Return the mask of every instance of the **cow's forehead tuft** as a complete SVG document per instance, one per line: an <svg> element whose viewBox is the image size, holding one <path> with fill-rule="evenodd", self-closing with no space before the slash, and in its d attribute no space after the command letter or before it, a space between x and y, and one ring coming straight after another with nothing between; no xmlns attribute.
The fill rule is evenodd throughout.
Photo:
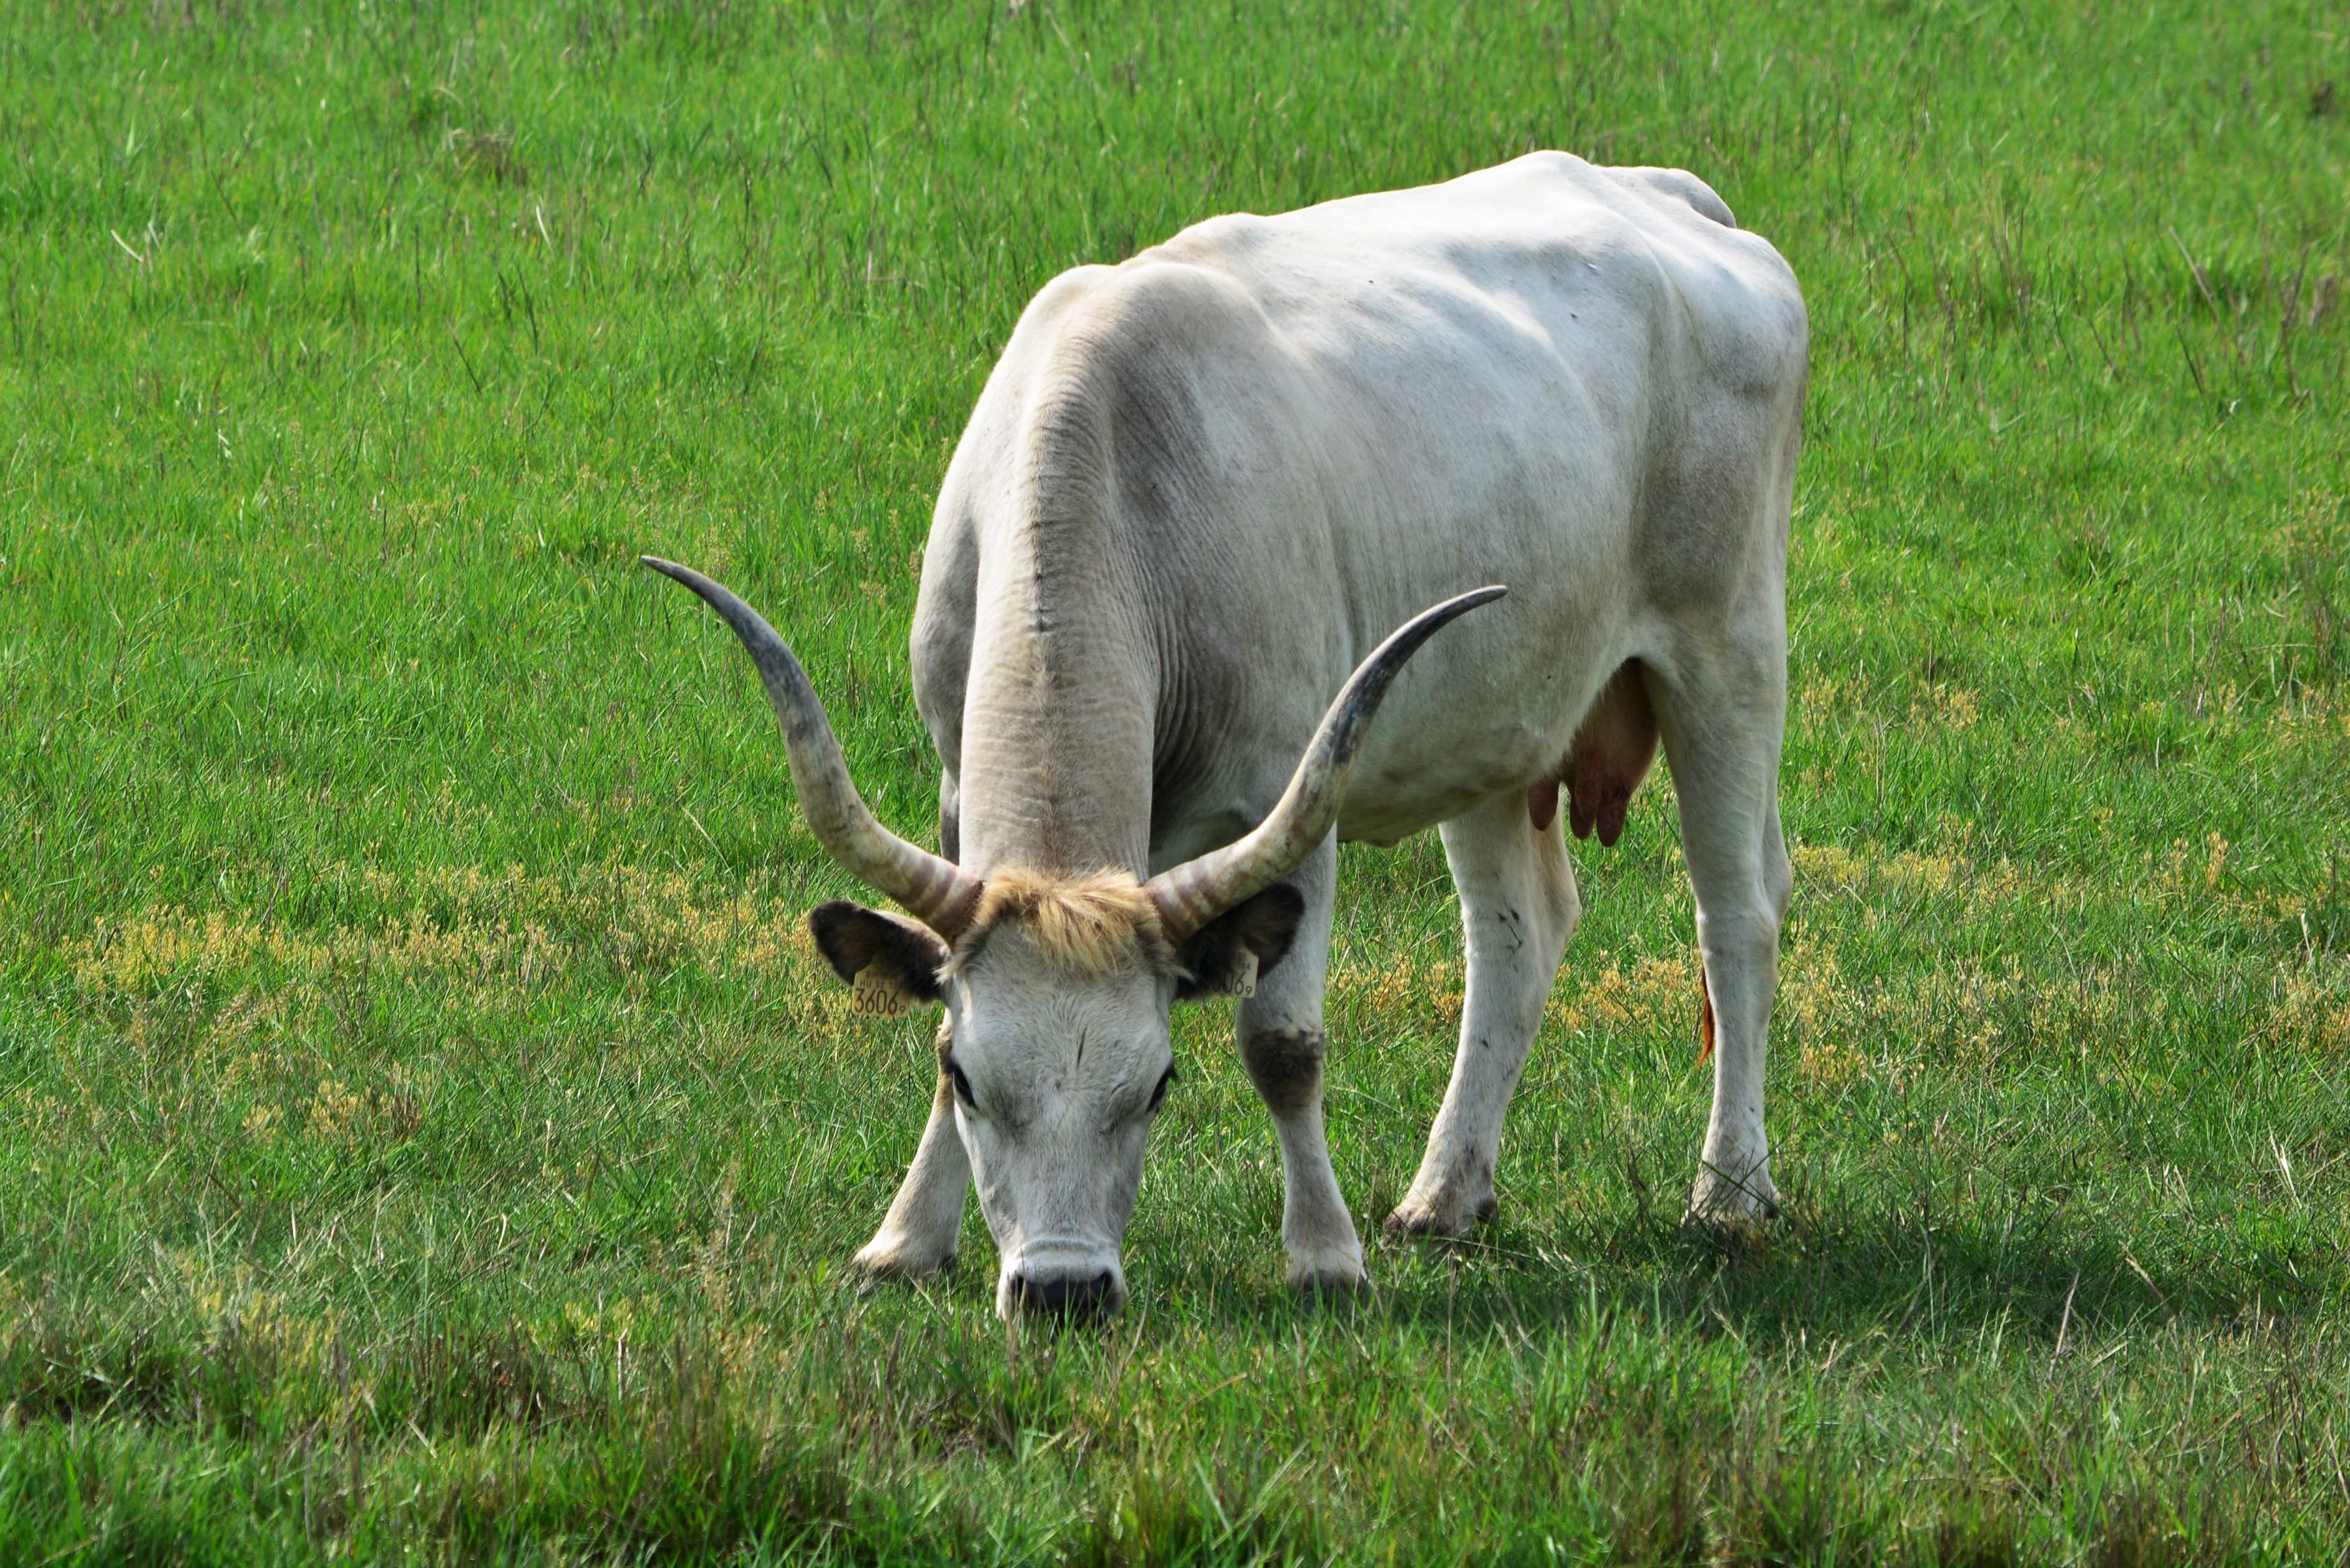
<svg viewBox="0 0 2350 1568"><path fill-rule="evenodd" d="M960 968L970 961L1000 925L1016 925L1035 948L1058 963L1084 973L1107 973L1130 959L1139 946L1153 967L1171 971L1175 960L1163 933L1159 910L1145 888L1129 872L1108 869L1079 877L1055 876L1015 866L999 868L987 877L974 919L956 943L952 967Z"/></svg>

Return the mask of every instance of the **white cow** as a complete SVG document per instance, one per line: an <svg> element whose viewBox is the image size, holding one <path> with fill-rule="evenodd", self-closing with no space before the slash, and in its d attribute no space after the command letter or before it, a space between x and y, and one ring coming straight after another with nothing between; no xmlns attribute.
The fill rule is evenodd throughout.
<svg viewBox="0 0 2350 1568"><path fill-rule="evenodd" d="M1575 830L1610 844L1662 737L1695 898L1715 1088L1690 1213L1742 1222L1773 1207L1762 1093L1778 939L1791 885L1775 800L1784 703L1784 562L1806 367L1806 310L1789 266L1697 178L1676 170L1603 169L1554 151L1425 188L1202 223L1117 266L1083 266L1053 280L1024 312L954 454L933 520L912 636L914 694L941 761L941 858L886 833L859 805L813 691L772 630L721 587L660 562L726 614L768 679L809 821L837 857L918 919L833 903L811 916L819 947L868 1007L944 1001L935 1105L907 1179L858 1265L876 1275L920 1276L951 1261L971 1179L1001 1251L998 1307L1114 1305L1126 1294L1119 1252L1151 1118L1173 1079L1170 1005L1211 992L1239 993L1238 1049L1275 1121L1287 1184L1283 1232L1294 1284L1359 1282L1364 1255L1324 1144L1322 1015L1338 838L1389 843L1438 826L1462 904L1469 980L1455 1068L1415 1180L1388 1222L1408 1231L1457 1234L1492 1212L1502 1121L1580 908L1556 810L1563 784ZM1466 594L1416 619L1347 681L1363 652L1434 598L1490 583L1509 596L1401 663L1444 620L1498 594Z"/></svg>

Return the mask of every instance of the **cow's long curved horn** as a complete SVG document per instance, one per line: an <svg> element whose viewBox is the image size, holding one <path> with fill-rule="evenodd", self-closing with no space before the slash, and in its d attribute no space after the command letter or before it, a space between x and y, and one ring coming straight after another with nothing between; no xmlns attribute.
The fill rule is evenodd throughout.
<svg viewBox="0 0 2350 1568"><path fill-rule="evenodd" d="M1479 588L1435 605L1399 628L1362 661L1330 706L1281 799L1257 828L1234 843L1164 871L1147 885L1168 940L1177 945L1211 920L1286 876L1311 855L1336 825L1359 746L1394 676L1430 637L1461 614L1504 596L1504 587Z"/></svg>
<svg viewBox="0 0 2350 1568"><path fill-rule="evenodd" d="M794 784L814 836L841 865L951 940L964 928L977 906L982 883L949 861L892 834L875 818L858 794L821 702L795 656L766 621L728 589L690 568L648 556L640 563L691 589L719 614L742 641L759 671L783 728Z"/></svg>

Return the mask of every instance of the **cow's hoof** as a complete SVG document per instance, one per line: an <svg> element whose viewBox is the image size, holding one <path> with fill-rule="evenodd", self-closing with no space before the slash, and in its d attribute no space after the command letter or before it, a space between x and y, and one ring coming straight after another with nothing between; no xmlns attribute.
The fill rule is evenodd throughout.
<svg viewBox="0 0 2350 1568"><path fill-rule="evenodd" d="M951 1266L956 1257L952 1251L941 1254L906 1244L898 1239L877 1239L853 1256L850 1266L855 1276L868 1286L889 1282L912 1282L925 1280Z"/></svg>
<svg viewBox="0 0 2350 1568"><path fill-rule="evenodd" d="M1390 1236L1443 1238L1465 1236L1480 1222L1492 1219L1498 1210L1498 1199L1490 1192L1478 1197L1451 1197L1440 1194L1431 1198L1409 1196L1388 1215L1383 1227Z"/></svg>
<svg viewBox="0 0 2350 1568"><path fill-rule="evenodd" d="M1752 1231L1779 1217L1777 1194L1766 1169L1758 1169L1742 1181L1734 1179L1711 1165L1702 1171L1693 1188L1683 1219L1684 1224L1715 1227L1730 1231Z"/></svg>
<svg viewBox="0 0 2350 1568"><path fill-rule="evenodd" d="M1352 1253L1336 1250L1291 1256L1286 1279L1290 1288L1304 1293L1351 1293L1367 1285L1367 1276L1357 1247Z"/></svg>

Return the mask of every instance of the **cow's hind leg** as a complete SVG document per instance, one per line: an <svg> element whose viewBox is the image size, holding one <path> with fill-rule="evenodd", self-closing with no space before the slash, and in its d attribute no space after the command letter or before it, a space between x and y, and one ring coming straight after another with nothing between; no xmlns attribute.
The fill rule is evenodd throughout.
<svg viewBox="0 0 2350 1568"><path fill-rule="evenodd" d="M1336 884L1336 845L1331 839L1286 880L1305 896L1305 910L1287 953L1238 1009L1236 1028L1242 1060L1274 1117L1283 1160L1285 1188L1283 1238L1289 1257L1288 1280L1295 1287L1352 1286L1365 1280L1362 1250L1329 1159L1321 1109L1325 1045L1323 1005Z"/></svg>
<svg viewBox="0 0 2350 1568"><path fill-rule="evenodd" d="M968 1159L955 1124L952 1092L945 1072L940 1072L933 1106L910 1168L877 1234L853 1259L854 1267L870 1279L918 1279L937 1272L954 1259L969 1180Z"/></svg>
<svg viewBox="0 0 2350 1568"><path fill-rule="evenodd" d="M1773 623L1747 639L1678 659L1670 678L1651 683L1679 807L1712 1032L1715 1080L1711 1116L1688 1212L1692 1219L1741 1224L1775 1213L1776 1198L1763 1123L1763 1093L1768 1027L1775 986L1778 941L1793 882L1777 812L1776 785L1784 709L1783 641Z"/></svg>
<svg viewBox="0 0 2350 1568"><path fill-rule="evenodd" d="M1555 815L1538 827L1523 794L1513 790L1443 826L1440 833L1461 903L1467 957L1467 984L1461 1035L1451 1080L1411 1188L1387 1221L1390 1228L1419 1233L1460 1234L1495 1210L1493 1178L1504 1115L1541 1021L1543 1009L1580 911L1578 894Z"/></svg>

